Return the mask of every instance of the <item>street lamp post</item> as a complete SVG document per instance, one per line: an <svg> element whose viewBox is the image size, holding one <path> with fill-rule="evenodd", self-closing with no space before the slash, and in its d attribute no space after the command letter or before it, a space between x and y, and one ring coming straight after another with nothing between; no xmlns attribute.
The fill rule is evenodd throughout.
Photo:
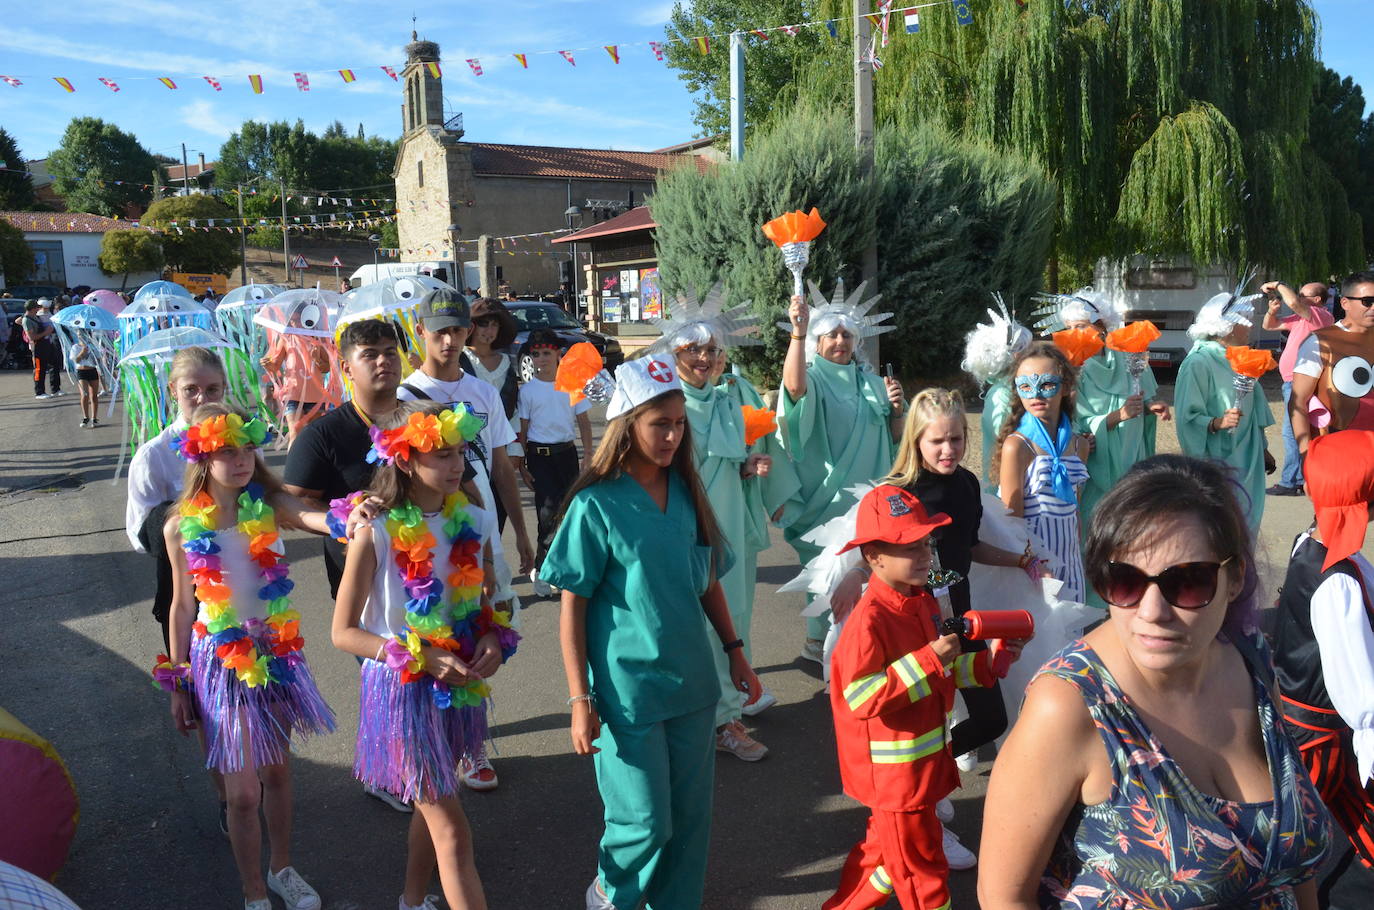
<svg viewBox="0 0 1374 910"><path fill-rule="evenodd" d="M461 291L466 292L462 263L459 258L458 239L462 229L458 223L452 223L446 228L453 267L453 273L450 277L449 283L455 288Z"/></svg>
<svg viewBox="0 0 1374 910"><path fill-rule="evenodd" d="M580 296L579 283L579 277L577 273L577 245L575 241L570 244L569 283L569 304L573 318L580 318L578 302ZM574 218L580 227L583 215L581 208L575 204L569 206L565 211L565 219L570 232L574 227Z"/></svg>
<svg viewBox="0 0 1374 910"><path fill-rule="evenodd" d="M382 239L379 234L374 233L368 236L367 240L374 245L374 268L373 281L378 280L376 275L378 263L379 245Z"/></svg>

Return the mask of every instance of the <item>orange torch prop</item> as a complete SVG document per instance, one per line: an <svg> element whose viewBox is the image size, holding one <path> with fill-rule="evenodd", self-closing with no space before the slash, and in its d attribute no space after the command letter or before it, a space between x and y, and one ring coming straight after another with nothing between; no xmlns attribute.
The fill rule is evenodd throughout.
<svg viewBox="0 0 1374 910"><path fill-rule="evenodd" d="M782 252L785 264L794 275L794 294L799 296L804 294L803 272L809 260L809 245L827 226L814 206L808 215L799 210L782 215L764 224L762 229L766 236L776 244Z"/></svg>
<svg viewBox="0 0 1374 910"><path fill-rule="evenodd" d="M1053 333L1051 337L1054 343L1068 359L1075 369L1080 368L1089 359L1103 349L1103 342L1097 331L1088 328L1068 329Z"/></svg>
<svg viewBox="0 0 1374 910"><path fill-rule="evenodd" d="M1149 320L1140 320L1112 331L1106 337L1106 347L1127 354L1127 369L1131 382L1131 392L1132 396L1141 394L1141 378L1147 363L1149 345L1161 336L1160 330Z"/></svg>
<svg viewBox="0 0 1374 910"><path fill-rule="evenodd" d="M1235 409L1241 410L1246 399L1252 392L1258 379L1263 375L1277 366L1271 351L1240 346L1226 348L1226 356L1234 372Z"/></svg>

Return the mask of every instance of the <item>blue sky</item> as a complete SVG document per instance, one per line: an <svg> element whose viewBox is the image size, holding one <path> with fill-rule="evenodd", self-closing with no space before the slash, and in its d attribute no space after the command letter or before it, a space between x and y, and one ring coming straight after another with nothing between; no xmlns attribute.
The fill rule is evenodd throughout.
<svg viewBox="0 0 1374 910"><path fill-rule="evenodd" d="M31 3L17 16L18 0L0 0L6 26L0 30L0 74L16 76L25 84L17 88L0 83L0 124L16 137L26 158L42 158L55 147L67 122L74 116L99 116L132 132L152 151L178 157L181 143L213 160L225 138L245 120L301 119L317 133L336 118L353 130L361 122L369 134L398 135L400 90L378 67L384 64L399 68L411 27L409 7L356 0L201 0L190 4L165 0L67 0L61 3ZM673 71L655 59L646 42L660 40L672 3L655 0L504 0L496 4L417 3L419 34L442 45L447 104L464 114L468 140L650 150L687 140L694 134L691 97ZM1323 23L1323 60L1365 86L1368 102L1374 103L1371 0L1313 0ZM250 92L247 74L262 74L267 88L261 96ZM296 90L294 71L309 74L310 92ZM478 57L485 75L475 78L463 60ZM358 81L345 86L336 70L354 68ZM604 44L621 44L621 63L613 64ZM52 79L68 77L78 90L67 94ZM575 68L556 54L560 49L574 49ZM219 77L224 90L216 93L201 76ZM529 69L521 69L511 54L529 53ZM172 92L155 80L171 76L179 87ZM114 94L97 77L113 79L122 89Z"/></svg>

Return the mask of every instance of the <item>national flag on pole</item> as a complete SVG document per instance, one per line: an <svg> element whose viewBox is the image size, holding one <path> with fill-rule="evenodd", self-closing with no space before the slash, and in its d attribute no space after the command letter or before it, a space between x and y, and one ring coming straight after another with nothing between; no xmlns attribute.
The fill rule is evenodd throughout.
<svg viewBox="0 0 1374 910"><path fill-rule="evenodd" d="M704 55L708 55L710 50L710 36L700 36L692 39L700 54Z"/></svg>
<svg viewBox="0 0 1374 910"><path fill-rule="evenodd" d="M380 66L380 69L394 81L398 81L398 78L397 74L393 68L388 66Z"/></svg>
<svg viewBox="0 0 1374 910"><path fill-rule="evenodd" d="M71 93L75 92L75 89L71 82L66 78L62 77L54 77L54 81L62 87L66 92Z"/></svg>
<svg viewBox="0 0 1374 910"><path fill-rule="evenodd" d="M561 50L557 52L571 65L575 66L575 59L572 51L568 50Z"/></svg>
<svg viewBox="0 0 1374 910"><path fill-rule="evenodd" d="M920 31L920 25L919 14L914 10L909 10L904 13L904 21L905 31L910 34L914 34Z"/></svg>
<svg viewBox="0 0 1374 910"><path fill-rule="evenodd" d="M425 65L431 77L438 79L443 77L440 66L437 62L426 62Z"/></svg>
<svg viewBox="0 0 1374 910"><path fill-rule="evenodd" d="M605 45L605 49L608 53L615 64L619 64L620 60L617 45Z"/></svg>
<svg viewBox="0 0 1374 910"><path fill-rule="evenodd" d="M303 92L309 92L309 82L307 74L302 72L295 72L294 76L296 84L299 90Z"/></svg>
<svg viewBox="0 0 1374 910"><path fill-rule="evenodd" d="M119 86L112 80L102 77L98 77L98 81L114 92L120 91Z"/></svg>
<svg viewBox="0 0 1374 910"><path fill-rule="evenodd" d="M769 33L765 30L756 29L751 32L762 40L766 41L770 39Z"/></svg>
<svg viewBox="0 0 1374 910"><path fill-rule="evenodd" d="M832 38L839 38L838 28L837 21L839 20L831 19L826 21L826 26L829 33Z"/></svg>
<svg viewBox="0 0 1374 910"><path fill-rule="evenodd" d="M472 70L475 76L479 76L483 75L483 70L478 59L474 58L467 58L466 61Z"/></svg>
<svg viewBox="0 0 1374 910"><path fill-rule="evenodd" d="M158 81L166 86L169 90L176 90L177 86L173 79L169 77L158 77Z"/></svg>
<svg viewBox="0 0 1374 910"><path fill-rule="evenodd" d="M800 30L800 26L796 25L785 25L780 27L783 32L790 36L796 37Z"/></svg>
<svg viewBox="0 0 1374 910"><path fill-rule="evenodd" d="M216 91L222 91L222 85L218 80L211 76L204 76L203 79Z"/></svg>
<svg viewBox="0 0 1374 910"><path fill-rule="evenodd" d="M261 75L249 75L248 79L253 92L256 94L263 94L263 80Z"/></svg>
<svg viewBox="0 0 1374 910"><path fill-rule="evenodd" d="M881 34L881 47L887 48L889 41L889 36L890 14L892 5L895 0L881 0L880 5L880 23L878 24Z"/></svg>
<svg viewBox="0 0 1374 910"><path fill-rule="evenodd" d="M664 59L664 46L662 42L650 41L649 45L657 60L662 62Z"/></svg>
<svg viewBox="0 0 1374 910"><path fill-rule="evenodd" d="M512 54L522 67L528 69L527 55L523 53Z"/></svg>
<svg viewBox="0 0 1374 910"><path fill-rule="evenodd" d="M22 81L15 77L4 75L0 75L0 80L13 87L17 87L22 85Z"/></svg>
<svg viewBox="0 0 1374 910"><path fill-rule="evenodd" d="M953 5L957 23L962 26L971 25L973 21L971 9L968 0L951 0Z"/></svg>
<svg viewBox="0 0 1374 910"><path fill-rule="evenodd" d="M864 18L866 18L874 28L880 27L881 21L881 15L876 13L871 14L865 14Z"/></svg>
<svg viewBox="0 0 1374 910"><path fill-rule="evenodd" d="M338 71L344 83L351 83L356 81L356 73L351 69L342 69Z"/></svg>

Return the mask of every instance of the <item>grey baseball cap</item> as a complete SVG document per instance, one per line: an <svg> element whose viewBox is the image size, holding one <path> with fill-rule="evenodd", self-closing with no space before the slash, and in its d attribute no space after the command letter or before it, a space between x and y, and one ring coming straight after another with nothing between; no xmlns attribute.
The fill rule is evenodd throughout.
<svg viewBox="0 0 1374 910"><path fill-rule="evenodd" d="M426 330L439 330L447 328L468 328L472 325L468 302L458 291L447 288L437 288L429 291L422 297L418 305L418 316Z"/></svg>

